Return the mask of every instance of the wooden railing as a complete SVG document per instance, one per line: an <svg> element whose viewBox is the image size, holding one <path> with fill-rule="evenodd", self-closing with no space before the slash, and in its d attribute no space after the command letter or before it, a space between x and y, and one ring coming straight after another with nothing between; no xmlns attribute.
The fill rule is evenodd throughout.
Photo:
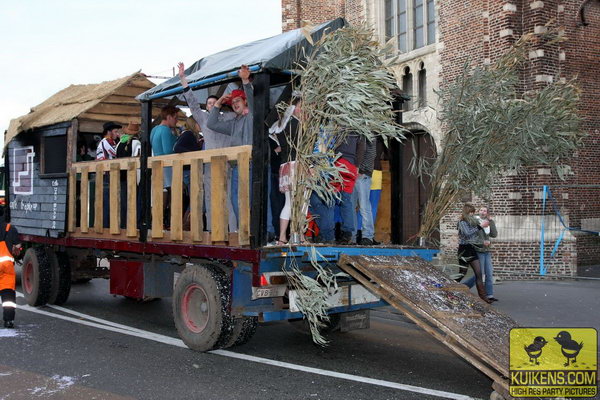
<svg viewBox="0 0 600 400"><path fill-rule="evenodd" d="M151 219L147 240L152 241L246 246L250 244L250 168L251 146L234 147L153 157L148 158L148 169L151 174L151 185L146 194L139 192L137 180L140 163L138 158L125 158L110 160L73 163L69 175L68 218L68 231L72 236L120 239L135 241L139 240L138 196L151 196ZM227 205L228 187L228 165L238 165L238 233L228 232L228 209ZM211 232L204 232L203 219L204 197L203 173L205 164L209 164L211 173L211 207ZM170 205L171 214L168 228L163 227L164 207L163 192L164 170L167 166L172 168L171 200ZM189 231L184 225L183 197L184 193L183 173L185 165L190 168L189 203L190 217ZM126 175L127 209L125 227L121 227L121 171ZM103 219L104 179L108 179L108 197L110 205L109 222ZM93 186L95 192L92 200L89 192ZM93 208L94 218L90 221L90 212Z"/></svg>

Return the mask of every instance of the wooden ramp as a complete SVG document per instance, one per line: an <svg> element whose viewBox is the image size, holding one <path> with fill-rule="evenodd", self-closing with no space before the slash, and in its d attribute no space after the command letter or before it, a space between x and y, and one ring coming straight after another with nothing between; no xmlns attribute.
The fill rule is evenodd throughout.
<svg viewBox="0 0 600 400"><path fill-rule="evenodd" d="M508 399L509 351L509 330L517 326L516 322L506 315L497 311L469 291L467 287L450 279L429 263L418 257L388 256L354 256L342 255L338 262L339 267L352 276L373 293L379 296L412 320L419 326L491 378L494 382L493 388Z"/></svg>

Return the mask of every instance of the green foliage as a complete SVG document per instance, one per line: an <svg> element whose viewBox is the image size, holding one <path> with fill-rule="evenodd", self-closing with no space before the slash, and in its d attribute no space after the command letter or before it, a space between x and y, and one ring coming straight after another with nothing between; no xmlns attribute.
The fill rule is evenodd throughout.
<svg viewBox="0 0 600 400"><path fill-rule="evenodd" d="M427 237L434 231L440 218L453 206L464 191L470 191L481 197L488 195L495 178L504 171L538 165L559 166L562 160L571 157L583 141L585 134L580 128L580 118L578 114L579 92L574 81L549 83L539 89L523 92L520 88L520 68L524 66L532 35L526 35L493 66L480 66L473 68L467 63L456 81L449 84L440 92L442 107L438 115L441 121L444 133L439 158L429 163L413 163L413 170L422 176L429 175L432 181L433 192L424 214L420 237Z"/></svg>
<svg viewBox="0 0 600 400"><path fill-rule="evenodd" d="M315 46L315 50L304 67L300 67L302 100L299 135L286 138L296 153L296 171L292 181L292 203L290 227L291 233L290 244L299 242L307 228L306 210L310 195L314 193L331 204L339 195L331 183L341 183L344 169L333 162L337 159L336 148L345 141L348 134L358 134L370 141L381 135L387 143L390 139L399 140L404 138L405 129L396 123L392 109L392 91L397 89L396 79L388 68L394 60L384 62L391 47L382 48L373 39L374 35L372 30L360 25L347 27L325 34ZM314 343L322 345L327 343L318 331L328 317L326 299L336 288L335 278L330 271L321 267L319 258L313 247L312 263L318 274L317 281L306 276L293 266L286 271L292 288L297 290L299 307L310 325ZM305 27L305 36L310 40L310 27Z"/></svg>

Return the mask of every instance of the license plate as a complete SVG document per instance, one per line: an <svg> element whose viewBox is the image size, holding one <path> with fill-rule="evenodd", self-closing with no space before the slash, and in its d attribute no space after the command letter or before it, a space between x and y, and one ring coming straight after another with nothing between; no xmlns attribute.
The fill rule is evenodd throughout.
<svg viewBox="0 0 600 400"><path fill-rule="evenodd" d="M275 285L273 286L256 288L258 287L253 287L253 292L252 299L278 297L284 296L286 289L286 285Z"/></svg>

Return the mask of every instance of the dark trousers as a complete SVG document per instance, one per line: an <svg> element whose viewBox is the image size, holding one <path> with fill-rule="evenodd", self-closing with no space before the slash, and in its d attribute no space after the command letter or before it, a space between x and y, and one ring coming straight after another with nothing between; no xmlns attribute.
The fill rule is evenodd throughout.
<svg viewBox="0 0 600 400"><path fill-rule="evenodd" d="M2 301L3 311L3 321L13 321L15 317L16 301L16 294L15 290L9 289L0 290L0 296Z"/></svg>

